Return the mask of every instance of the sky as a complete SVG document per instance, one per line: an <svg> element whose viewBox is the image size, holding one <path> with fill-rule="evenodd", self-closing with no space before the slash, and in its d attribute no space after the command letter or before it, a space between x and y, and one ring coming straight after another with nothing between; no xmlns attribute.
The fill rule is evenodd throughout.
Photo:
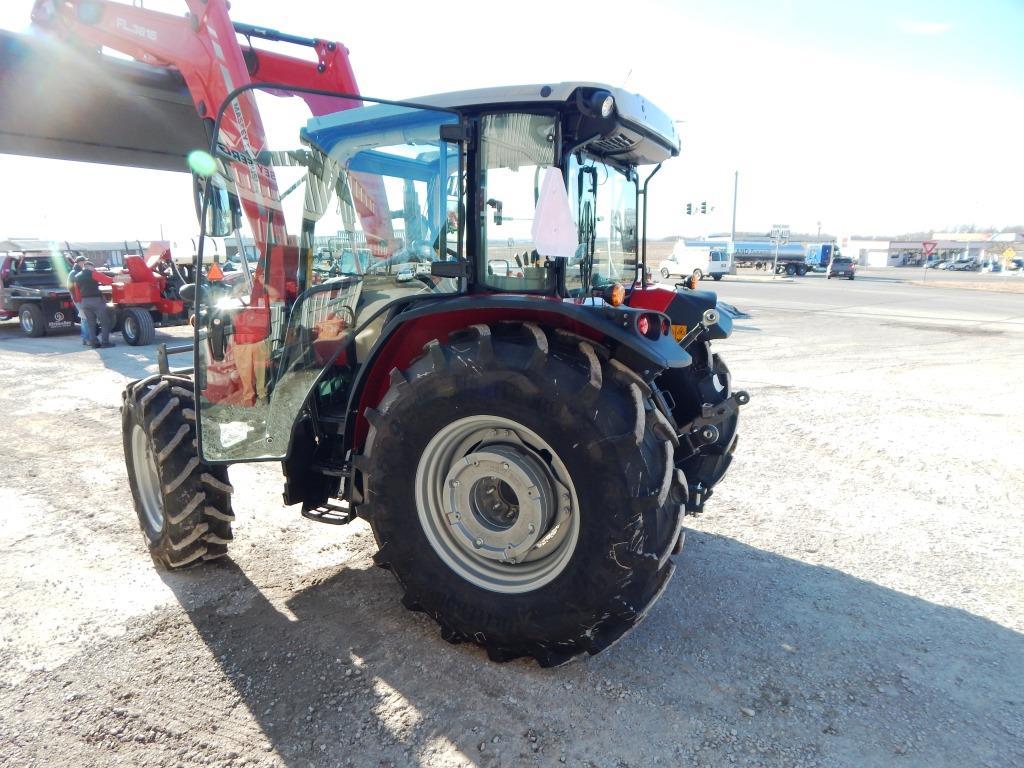
<svg viewBox="0 0 1024 768"><path fill-rule="evenodd" d="M363 94L394 99L494 85L582 80L602 82L643 94L675 119L683 143L681 155L667 163L651 185L649 232L652 237L729 231L732 219L734 174L738 172L737 230L766 233L774 224L788 224L794 231L870 235L939 230L967 224L997 228L1024 223L1024 56L1024 3L1019 0L834 0L647 0L550 3L528 0L493 5L457 0L434 6L397 0L387 4L306 0L232 0L232 19L300 35L340 40L347 48ZM0 155L0 237L131 240L185 234L196 227L187 175ZM27 28L31 0L5 0L0 6L0 28ZM143 0L146 8L184 14L184 0ZM686 203L708 202L710 214L686 216Z"/></svg>

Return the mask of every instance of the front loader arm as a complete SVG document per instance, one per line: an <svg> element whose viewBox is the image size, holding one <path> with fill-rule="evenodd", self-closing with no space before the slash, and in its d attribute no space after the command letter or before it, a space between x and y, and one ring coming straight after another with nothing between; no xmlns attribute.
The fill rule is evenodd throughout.
<svg viewBox="0 0 1024 768"><path fill-rule="evenodd" d="M359 93L346 48L337 42L297 37L260 27L231 22L226 0L185 0L190 13L182 17L110 0L36 0L32 13L33 24L72 46L113 49L152 66L176 71L184 81L196 110L210 136L217 109L235 89L253 83L269 83L352 93ZM279 209L277 184L271 168L256 162L234 162L242 205L261 251L267 242L288 243ZM223 116L218 139L232 155L255 159L266 146L265 134L252 92L240 94ZM317 52L316 63L239 45L238 35L310 46ZM339 100L307 93L303 97L314 115L337 109Z"/></svg>
<svg viewBox="0 0 1024 768"><path fill-rule="evenodd" d="M190 10L189 17L180 17L108 0L37 0L31 15L34 23L73 44L112 48L150 65L175 68L185 81L199 117L205 121L211 134L216 111L234 89L250 83L248 70L229 17L225 0L186 0ZM273 211L278 198L275 178L271 170L255 162L245 163L235 162L238 192L258 243L263 246L272 234L277 242L288 242L281 217ZM253 159L265 148L265 133L251 92L236 98L237 109L225 111L218 140L227 139L227 148Z"/></svg>
<svg viewBox="0 0 1024 768"><path fill-rule="evenodd" d="M191 13L181 17L109 0L36 0L32 13L33 24L72 45L106 46L152 66L176 69L186 81L200 116L212 119L217 108L231 90L249 83L267 83L354 94L359 92L346 47L338 42L290 35L260 26L231 22L225 0L184 0ZM278 53L252 48L252 37L305 46L316 50L316 63ZM236 36L243 35L251 43L243 49ZM313 114L323 114L315 106L316 99L309 102Z"/></svg>

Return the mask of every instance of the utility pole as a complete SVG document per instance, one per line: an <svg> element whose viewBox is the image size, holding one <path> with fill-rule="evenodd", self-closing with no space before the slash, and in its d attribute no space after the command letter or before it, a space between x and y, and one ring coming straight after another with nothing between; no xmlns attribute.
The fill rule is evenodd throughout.
<svg viewBox="0 0 1024 768"><path fill-rule="evenodd" d="M728 267L730 274L734 274L735 266L733 262L735 251L736 218L738 187L738 169L734 173L734 190L731 233L729 243L727 249L728 263Z"/></svg>
<svg viewBox="0 0 1024 768"><path fill-rule="evenodd" d="M773 270L772 279L774 279L778 273L778 253L780 244L788 242L790 233L789 226L785 224L777 224L773 226L771 233L771 239L774 243L775 247L775 254L773 264Z"/></svg>
<svg viewBox="0 0 1024 768"><path fill-rule="evenodd" d="M736 214L737 206L738 184L738 170L734 172L734 196L733 201L732 222L730 242L734 242L736 229Z"/></svg>

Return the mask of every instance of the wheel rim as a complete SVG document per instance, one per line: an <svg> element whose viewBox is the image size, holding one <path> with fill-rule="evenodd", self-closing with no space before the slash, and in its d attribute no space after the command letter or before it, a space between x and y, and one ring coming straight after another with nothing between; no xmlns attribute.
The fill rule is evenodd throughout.
<svg viewBox="0 0 1024 768"><path fill-rule="evenodd" d="M125 316L123 320L122 333L126 340L133 341L138 338L137 323L135 318L130 314Z"/></svg>
<svg viewBox="0 0 1024 768"><path fill-rule="evenodd" d="M567 469L551 446L536 433L514 421L499 416L482 415L463 418L442 428L425 447L416 470L415 487L418 518L422 529L434 551L452 570L473 585L498 593L525 593L542 587L563 571L575 550L580 528L577 494Z"/></svg>
<svg viewBox="0 0 1024 768"><path fill-rule="evenodd" d="M30 312L23 312L21 315L21 322L23 330L28 333L31 333L34 329L35 324L32 316Z"/></svg>
<svg viewBox="0 0 1024 768"><path fill-rule="evenodd" d="M662 268L660 271L661 276L664 278L669 278L670 274L669 270L666 268Z"/></svg>
<svg viewBox="0 0 1024 768"><path fill-rule="evenodd" d="M693 277L698 281L702 279L703 275L701 270L700 269L696 269L693 273Z"/></svg>
<svg viewBox="0 0 1024 768"><path fill-rule="evenodd" d="M135 424L131 435L132 461L143 521L147 530L147 534L152 538L159 536L164 524L162 497L158 470L148 437L141 425Z"/></svg>

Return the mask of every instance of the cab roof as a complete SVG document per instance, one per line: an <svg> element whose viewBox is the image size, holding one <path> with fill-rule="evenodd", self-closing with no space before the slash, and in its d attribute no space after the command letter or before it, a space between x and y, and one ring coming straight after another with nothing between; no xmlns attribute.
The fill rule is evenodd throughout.
<svg viewBox="0 0 1024 768"><path fill-rule="evenodd" d="M574 101L578 91L589 92L600 89L609 92L615 100L616 127L588 147L589 151L639 165L657 163L679 154L680 144L674 123L668 115L643 96L618 88L595 82L564 82L552 84L518 85L469 90L424 96L406 100L412 103L473 113L479 113L516 108L536 109L547 107L563 110L567 107L575 108Z"/></svg>

